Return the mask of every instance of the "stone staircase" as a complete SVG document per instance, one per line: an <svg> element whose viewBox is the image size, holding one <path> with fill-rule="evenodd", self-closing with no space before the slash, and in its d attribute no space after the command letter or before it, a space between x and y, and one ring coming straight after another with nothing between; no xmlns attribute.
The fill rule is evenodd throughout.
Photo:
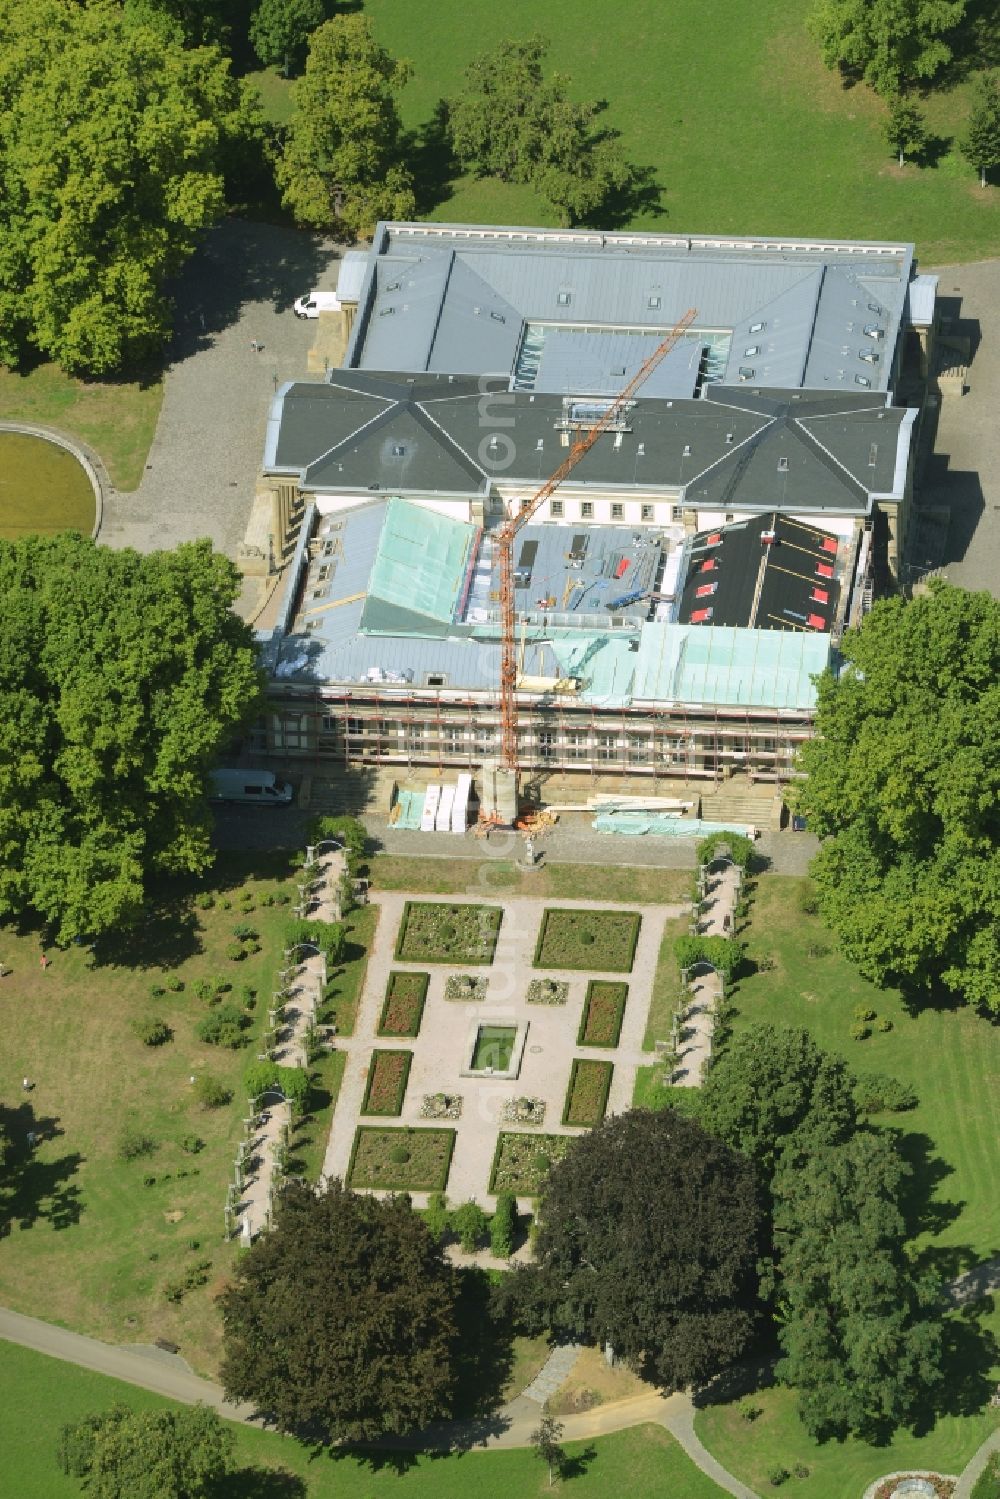
<svg viewBox="0 0 1000 1499"><path fill-rule="evenodd" d="M778 830L781 824L782 799L780 794L772 784L752 786L747 782L735 779L730 782L724 783L715 791L703 792L701 796L701 816L705 821L752 825L763 830Z"/></svg>

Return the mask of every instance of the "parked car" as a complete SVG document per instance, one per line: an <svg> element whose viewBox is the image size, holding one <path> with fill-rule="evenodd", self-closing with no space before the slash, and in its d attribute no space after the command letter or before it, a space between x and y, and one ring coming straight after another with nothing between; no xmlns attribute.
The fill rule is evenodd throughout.
<svg viewBox="0 0 1000 1499"><path fill-rule="evenodd" d="M263 806L287 806L293 798L293 788L289 783L278 781L273 772L247 769L232 769L222 768L211 772L209 800Z"/></svg>
<svg viewBox="0 0 1000 1499"><path fill-rule="evenodd" d="M293 305L293 309L297 317L310 319L317 319L321 312L332 312L340 310L341 304L336 292L314 290L296 299Z"/></svg>

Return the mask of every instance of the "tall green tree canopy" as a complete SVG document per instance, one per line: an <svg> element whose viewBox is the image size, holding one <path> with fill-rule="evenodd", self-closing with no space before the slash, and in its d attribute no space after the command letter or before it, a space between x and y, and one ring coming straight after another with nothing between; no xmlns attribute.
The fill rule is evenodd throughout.
<svg viewBox="0 0 1000 1499"><path fill-rule="evenodd" d="M753 1330L758 1214L754 1177L751 1164L689 1119L670 1110L659 1114L637 1111L616 1116L573 1142L565 1157L553 1167L543 1198L542 1225L537 1244L537 1283L555 1329L613 1345L615 1352L670 1389L704 1381L740 1357Z"/></svg>
<svg viewBox="0 0 1000 1499"><path fill-rule="evenodd" d="M309 36L326 18L326 0L260 0L250 20L249 35L250 41L260 61L266 66L280 66L287 75L304 53Z"/></svg>
<svg viewBox="0 0 1000 1499"><path fill-rule="evenodd" d="M783 1150L791 1143L835 1144L849 1139L857 1125L852 1076L844 1062L821 1049L805 1030L759 1024L745 1028L732 1037L710 1070L702 1090L699 1118L706 1128L754 1162L762 1182L768 1184Z"/></svg>
<svg viewBox="0 0 1000 1499"><path fill-rule="evenodd" d="M784 1355L777 1368L779 1378L797 1390L802 1420L814 1438L857 1436L868 1441L883 1439L891 1429L914 1420L940 1379L941 1333L933 1315L938 1298L936 1285L915 1275L906 1253L904 1220L899 1208L901 1185L908 1171L891 1136L860 1131L849 1142L787 1155L774 1179L774 1239L779 1262L778 1335Z"/></svg>
<svg viewBox="0 0 1000 1499"><path fill-rule="evenodd" d="M92 1499L208 1499L218 1492L219 1481L232 1472L235 1443L234 1429L209 1408L202 1406L155 1411L137 1411L119 1406L62 1427L57 1456L61 1471L80 1480L84 1493Z"/></svg>
<svg viewBox="0 0 1000 1499"><path fill-rule="evenodd" d="M95 934L138 921L151 875L203 870L211 860L205 776L221 749L259 708L261 679L250 629L230 611L240 583L235 566L202 541L147 555L111 550L70 535L0 542L0 915L11 916L33 909L53 925L60 940Z"/></svg>
<svg viewBox="0 0 1000 1499"><path fill-rule="evenodd" d="M401 126L396 97L410 74L407 65L392 58L374 39L367 19L359 14L335 17L312 32L304 75L294 86L295 109L275 174L285 202L299 222L355 237L370 234L378 220L412 218L416 205L410 177L402 161Z"/></svg>
<svg viewBox="0 0 1000 1499"><path fill-rule="evenodd" d="M985 187L988 173L1000 167L1000 84L997 74L991 72L978 80L966 129L960 141L960 148L963 154L980 175L980 186Z"/></svg>
<svg viewBox="0 0 1000 1499"><path fill-rule="evenodd" d="M158 349L169 331L170 309L164 286L194 248L199 234L222 214L225 198L222 162L229 144L249 127L252 112L215 48L189 48L155 14L144 21L109 0L0 0L0 362L16 367L30 344L74 373L103 374L135 363Z"/></svg>
<svg viewBox="0 0 1000 1499"><path fill-rule="evenodd" d="M442 1251L405 1198L376 1199L351 1193L334 1180L318 1193L311 1185L290 1183L280 1198L271 1232L259 1239L239 1263L236 1283L221 1298L226 1343L222 1377L228 1395L273 1413L282 1429L318 1425L335 1440L370 1441L386 1432L405 1433L452 1412L457 1280Z"/></svg>
<svg viewBox="0 0 1000 1499"><path fill-rule="evenodd" d="M568 80L555 73L546 78L542 65L549 44L538 36L523 41L505 40L492 52L479 56L466 70L464 90L449 104L450 134L457 159L475 174L531 185L552 204L566 225L597 213L610 195L627 187L636 176L613 132L600 130L594 122L601 109L596 103L578 104L567 98Z"/></svg>
<svg viewBox="0 0 1000 1499"><path fill-rule="evenodd" d="M904 92L909 86L934 79L951 60L954 36L964 17L967 0L821 0L809 23L828 67L838 67L855 76L861 77L883 96L890 97Z"/></svg>
<svg viewBox="0 0 1000 1499"><path fill-rule="evenodd" d="M812 867L822 914L839 935L846 955L872 980L924 989L941 983L970 1002L1000 1011L1000 603L985 593L969 593L934 580L926 597L879 602L859 629L844 635L844 667L837 679L828 674L819 683L815 738L802 748L801 765L808 777L796 794L796 803L824 842Z"/></svg>

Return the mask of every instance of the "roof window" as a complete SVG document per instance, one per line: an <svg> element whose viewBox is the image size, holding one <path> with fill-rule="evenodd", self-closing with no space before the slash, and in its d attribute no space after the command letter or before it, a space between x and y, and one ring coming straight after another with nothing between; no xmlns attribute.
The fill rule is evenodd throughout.
<svg viewBox="0 0 1000 1499"><path fill-rule="evenodd" d="M572 298L571 292L567 290L558 291L557 298L557 303L561 306L567 306L571 304Z"/></svg>
<svg viewBox="0 0 1000 1499"><path fill-rule="evenodd" d="M754 368L745 366L739 368L738 375L740 381L745 382L753 379L756 373Z"/></svg>
<svg viewBox="0 0 1000 1499"><path fill-rule="evenodd" d="M727 445L731 445L734 441L734 433L730 431L725 434L725 441Z"/></svg>
<svg viewBox="0 0 1000 1499"><path fill-rule="evenodd" d="M379 310L379 316L383 317L394 314L395 310L395 307L390 305Z"/></svg>
<svg viewBox="0 0 1000 1499"><path fill-rule="evenodd" d="M766 327L766 321L758 321L750 325L748 330L750 334L756 334L764 331Z"/></svg>
<svg viewBox="0 0 1000 1499"><path fill-rule="evenodd" d="M386 285L385 290L387 292L395 292L401 290L401 282L397 280Z"/></svg>
<svg viewBox="0 0 1000 1499"><path fill-rule="evenodd" d="M778 461L778 472L788 472L789 468L789 464L787 456L779 456Z"/></svg>
<svg viewBox="0 0 1000 1499"><path fill-rule="evenodd" d="M859 353L859 358L865 362L873 365L879 362L880 356L877 351L860 350Z"/></svg>
<svg viewBox="0 0 1000 1499"><path fill-rule="evenodd" d="M406 448L404 444L400 443L396 443L392 445L392 455L395 457L403 457L406 453Z"/></svg>
<svg viewBox="0 0 1000 1499"><path fill-rule="evenodd" d="M506 321L505 315L496 311L491 311L490 314L491 319L500 323L504 324Z"/></svg>
<svg viewBox="0 0 1000 1499"><path fill-rule="evenodd" d="M659 310L661 306L661 296L654 294L649 296L648 301L648 307L652 310Z"/></svg>
<svg viewBox="0 0 1000 1499"><path fill-rule="evenodd" d="M872 383L870 377L858 374L855 377L855 383L860 386L866 388L870 388Z"/></svg>
<svg viewBox="0 0 1000 1499"><path fill-rule="evenodd" d="M878 443L871 443L870 448L868 462L868 466L872 468L876 467L877 461L878 447Z"/></svg>
<svg viewBox="0 0 1000 1499"><path fill-rule="evenodd" d="M682 456L686 457L691 455L692 450L690 444L685 443L683 449Z"/></svg>
<svg viewBox="0 0 1000 1499"><path fill-rule="evenodd" d="M753 357L758 355L761 351L759 345L753 345L746 348L744 352L746 357Z"/></svg>
<svg viewBox="0 0 1000 1499"><path fill-rule="evenodd" d="M698 598L712 597L717 590L718 586L716 581L711 583L703 584L696 587L695 596Z"/></svg>
<svg viewBox="0 0 1000 1499"><path fill-rule="evenodd" d="M709 622L712 619L714 611L711 607L695 609L690 616L690 623L697 624Z"/></svg>
<svg viewBox="0 0 1000 1499"><path fill-rule="evenodd" d="M807 618L807 623L812 629L822 631L826 629L826 622L823 617L814 613L810 613Z"/></svg>
<svg viewBox="0 0 1000 1499"><path fill-rule="evenodd" d="M877 340L884 338L885 330L879 324L866 324L863 329L864 336Z"/></svg>

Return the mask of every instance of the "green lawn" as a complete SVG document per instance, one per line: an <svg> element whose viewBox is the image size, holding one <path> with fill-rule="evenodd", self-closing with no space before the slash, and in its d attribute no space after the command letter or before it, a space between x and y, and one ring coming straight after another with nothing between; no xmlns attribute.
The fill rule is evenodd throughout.
<svg viewBox="0 0 1000 1499"><path fill-rule="evenodd" d="M1000 1199L995 1188L1000 1175L1000 1028L962 1008L907 1014L897 993L869 985L837 952L834 936L801 907L809 881L766 875L759 880L752 903L748 940L751 959L770 959L775 967L740 980L735 992L735 1028L762 1021L806 1027L823 1046L844 1056L854 1069L886 1072L914 1084L920 1105L906 1114L877 1116L878 1125L900 1131L902 1147L914 1169L912 1206L921 1250L943 1278L1000 1251ZM878 1474L900 1469L928 1467L956 1474L1000 1418L996 1412L940 1416L932 1430L918 1438L902 1432L884 1449L853 1441L816 1446L800 1425L792 1392L775 1389L753 1396L764 1412L751 1426L740 1417L735 1403L702 1411L696 1422L704 1444L741 1479L767 1493L766 1472L778 1465L791 1469L797 1461L812 1468L809 1490L828 1499L855 1499ZM856 1006L868 1007L892 1022L892 1030L857 1043L849 1036ZM968 1331L996 1339L1000 1331L1000 1297L972 1311ZM952 1367L968 1376L974 1371L973 1354L956 1354ZM954 1315L948 1320L949 1340L958 1339L967 1321ZM991 1372L988 1341L982 1377L995 1381L1000 1374L1000 1360ZM637 1090L647 1101L656 1102L652 1075Z"/></svg>
<svg viewBox="0 0 1000 1499"><path fill-rule="evenodd" d="M245 1107L241 1079L263 1027L291 905L262 905L263 896L296 890L287 854L223 855L199 889L215 894L212 909L202 910L191 887L164 892L140 931L94 960L85 948L49 949L50 967L40 972L38 936L0 930L0 955L10 971L0 983L0 1097L7 1106L18 1160L15 1166L16 1215L9 1235L0 1240L0 1302L113 1342L169 1338L199 1370L214 1368L221 1332L211 1299L232 1263L232 1248L223 1241L223 1204ZM232 1001L244 985L258 992L247 1045L236 1052L198 1040L195 1026L211 1009L192 989L196 981L217 976L233 982ZM330 1097L338 1083L344 1060L334 1055L317 1064L321 1109L293 1139L309 1175L319 1174ZM189 1078L209 1072L234 1091L230 1105L206 1112L196 1104ZM148 1132L158 1147L149 1158L123 1162L117 1156L118 1134L126 1121ZM174 1306L165 1299L163 1285L202 1261L210 1261L209 1282ZM258 930L262 950L237 964L224 955L238 922ZM173 1032L165 1046L146 1047L131 1032L134 1018L162 1016ZM172 978L184 983L181 993L150 994ZM26 1157L27 1130L43 1135L32 1156ZM196 1155L181 1148L188 1136L205 1141ZM239 909L244 891L255 901L252 912ZM24 1074L36 1083L30 1095L21 1094Z"/></svg>
<svg viewBox="0 0 1000 1499"><path fill-rule="evenodd" d="M368 0L365 9L384 45L413 64L413 77L401 96L405 124L416 130L430 122L438 100L457 91L466 63L504 38L541 33L550 40L549 66L571 76L576 96L609 101L603 121L621 131L628 154L638 164L654 168L662 190L662 211L644 211L634 222L683 233L731 232L914 240L925 263L975 259L996 253L1000 244L996 186L981 193L974 171L950 147L933 168L897 167L880 137L885 108L865 87L847 90L822 63L804 25L809 8L794 0L717 0L709 14L701 0L675 0L666 12L661 0L635 0L620 14L593 0L549 0L541 10L532 0L509 0L500 12L485 0L444 0L430 9L401 0ZM529 188L461 179L450 186L450 196L432 206L430 217L455 222L547 223L552 215ZM968 109L968 83L927 101L931 131L949 140L959 135Z"/></svg>
<svg viewBox="0 0 1000 1499"><path fill-rule="evenodd" d="M657 1040L669 1040L671 1032L671 1021L679 999L683 993L683 987L673 948L675 939L686 934L689 929L689 918L685 916L667 922L658 956L643 1046L644 1050L653 1051Z"/></svg>
<svg viewBox="0 0 1000 1499"><path fill-rule="evenodd" d="M315 1453L292 1440L251 1428L237 1427L237 1460L242 1470L219 1492L218 1499L407 1499L540 1499L547 1493L571 1493L575 1499L604 1499L611 1493L628 1494L631 1499L720 1499L722 1492L698 1470L662 1427L644 1426L591 1442L566 1444L569 1457L577 1460L578 1472L559 1489L549 1491L544 1467L530 1449L451 1455L418 1455L379 1465L351 1455ZM9 1344L0 1344L0 1408L3 1412L3 1491L22 1499L80 1499L79 1482L65 1478L54 1464L54 1450L61 1425L121 1401L138 1410L165 1409L169 1402L135 1388Z"/></svg>
<svg viewBox="0 0 1000 1499"><path fill-rule="evenodd" d="M158 372L141 381L113 380L83 380L66 375L53 364L41 364L23 375L0 368L0 421L25 421L53 427L82 441L102 458L114 486L127 492L138 487L155 432L163 394L162 380Z"/></svg>
<svg viewBox="0 0 1000 1499"><path fill-rule="evenodd" d="M533 960L533 967L545 969L589 969L601 972L631 972L642 919L636 912L573 908L548 908L543 914Z"/></svg>
<svg viewBox="0 0 1000 1499"><path fill-rule="evenodd" d="M379 854L371 860L370 878L375 889L430 894L477 894L485 899L504 894L548 899L593 897L598 880L601 899L639 904L673 903L688 898L693 880L691 871L552 863L531 870L507 860L485 855L481 860L452 859Z"/></svg>

